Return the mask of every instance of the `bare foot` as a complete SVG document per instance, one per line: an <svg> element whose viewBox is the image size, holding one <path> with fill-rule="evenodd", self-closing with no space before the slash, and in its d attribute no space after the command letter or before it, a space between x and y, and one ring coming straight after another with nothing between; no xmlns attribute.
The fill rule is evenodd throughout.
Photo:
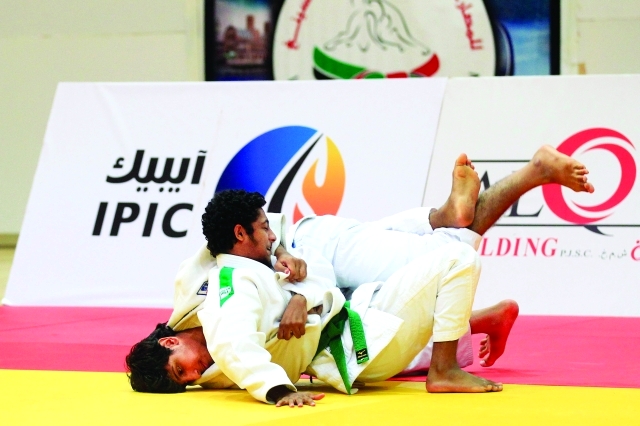
<svg viewBox="0 0 640 426"><path fill-rule="evenodd" d="M504 352L510 331L514 323L518 316L519 310L518 304L512 300L504 300L494 306L472 312L470 320L471 330L472 333L483 333L487 336L482 339L479 353L480 365L484 367L492 366L495 362Z"/></svg>
<svg viewBox="0 0 640 426"><path fill-rule="evenodd" d="M475 209L480 187L480 181L472 163L468 158L466 154L463 153L456 159L452 175L452 188L451 193L444 205L430 214L430 222L433 229L444 227L463 228L469 226L474 219Z"/></svg>
<svg viewBox="0 0 640 426"><path fill-rule="evenodd" d="M573 158L561 153L551 146L544 144L535 154L529 164L532 166L535 171L536 177L542 179L542 183L555 183L569 188L577 192L594 192L594 186L586 180L589 172L585 166Z"/></svg>
<svg viewBox="0 0 640 426"><path fill-rule="evenodd" d="M476 376L464 371L458 367L446 371L442 373L438 373L435 368L430 368L426 382L426 390L431 393L471 393L494 392L500 392L503 388L503 384L495 382Z"/></svg>

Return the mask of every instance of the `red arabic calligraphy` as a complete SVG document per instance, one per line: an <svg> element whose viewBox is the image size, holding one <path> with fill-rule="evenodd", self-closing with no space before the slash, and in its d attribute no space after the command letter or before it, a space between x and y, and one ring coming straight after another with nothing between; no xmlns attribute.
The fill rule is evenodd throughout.
<svg viewBox="0 0 640 426"><path fill-rule="evenodd" d="M301 7L300 11L297 16L293 19L296 23L296 27L294 33L293 38L285 42L285 45L290 49L296 50L299 48L298 41L300 30L302 23L306 17L306 13L310 4L312 0L304 0Z"/></svg>
<svg viewBox="0 0 640 426"><path fill-rule="evenodd" d="M456 8L460 10L462 14L466 28L466 36L469 41L470 48L473 50L483 50L482 39L474 38L474 33L472 28L473 22L472 16L469 12L473 5L456 0L457 3Z"/></svg>

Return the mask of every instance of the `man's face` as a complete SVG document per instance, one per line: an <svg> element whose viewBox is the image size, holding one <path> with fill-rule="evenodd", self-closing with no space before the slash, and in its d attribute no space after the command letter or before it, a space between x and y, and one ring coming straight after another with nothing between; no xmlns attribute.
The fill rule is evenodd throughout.
<svg viewBox="0 0 640 426"><path fill-rule="evenodd" d="M272 230L270 229L269 222L263 209L260 209L258 218L252 224L253 230L253 234L249 236L247 257L267 265L267 266L271 267L271 248L276 239L276 237Z"/></svg>
<svg viewBox="0 0 640 426"><path fill-rule="evenodd" d="M170 348L172 352L167 363L166 368L170 378L175 382L184 385L191 384L200 378L204 371L212 365L213 361L205 345L191 339L187 339L176 336L160 339L159 342L164 346Z"/></svg>

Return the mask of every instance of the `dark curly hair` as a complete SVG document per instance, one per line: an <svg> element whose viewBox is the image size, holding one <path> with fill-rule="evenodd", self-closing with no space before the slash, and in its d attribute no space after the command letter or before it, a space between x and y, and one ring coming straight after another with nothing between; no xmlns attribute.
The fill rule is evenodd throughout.
<svg viewBox="0 0 640 426"><path fill-rule="evenodd" d="M156 326L154 331L146 338L134 345L126 357L127 374L131 386L133 390L139 392L162 393L180 393L186 391L186 386L174 382L169 376L166 367L172 350L163 346L158 342L160 338L173 336L177 335L175 331L165 323L161 323Z"/></svg>
<svg viewBox="0 0 640 426"><path fill-rule="evenodd" d="M221 253L228 253L237 241L234 232L235 225L240 224L250 236L253 232L252 223L256 221L259 215L259 211L266 203L264 198L259 192L249 192L242 190L226 190L215 194L213 198L208 204L202 217L203 234L208 242L207 246L210 252L214 257Z"/></svg>

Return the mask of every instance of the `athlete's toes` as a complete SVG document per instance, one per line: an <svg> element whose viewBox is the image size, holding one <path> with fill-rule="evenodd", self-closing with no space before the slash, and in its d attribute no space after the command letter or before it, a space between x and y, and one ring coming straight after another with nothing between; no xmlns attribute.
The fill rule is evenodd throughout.
<svg viewBox="0 0 640 426"><path fill-rule="evenodd" d="M502 391L503 387L503 385L498 383L493 383L495 384L491 385L491 391L493 392L497 392Z"/></svg>
<svg viewBox="0 0 640 426"><path fill-rule="evenodd" d="M491 349L487 346L482 346L479 351L479 357L481 358L485 358L486 355L489 354L490 350Z"/></svg>
<svg viewBox="0 0 640 426"><path fill-rule="evenodd" d="M590 193L593 193L595 189L593 185L590 183L586 182L584 185L585 190Z"/></svg>
<svg viewBox="0 0 640 426"><path fill-rule="evenodd" d="M455 165L456 166L466 166L468 165L470 161L467 156L466 153L462 153L456 158Z"/></svg>

